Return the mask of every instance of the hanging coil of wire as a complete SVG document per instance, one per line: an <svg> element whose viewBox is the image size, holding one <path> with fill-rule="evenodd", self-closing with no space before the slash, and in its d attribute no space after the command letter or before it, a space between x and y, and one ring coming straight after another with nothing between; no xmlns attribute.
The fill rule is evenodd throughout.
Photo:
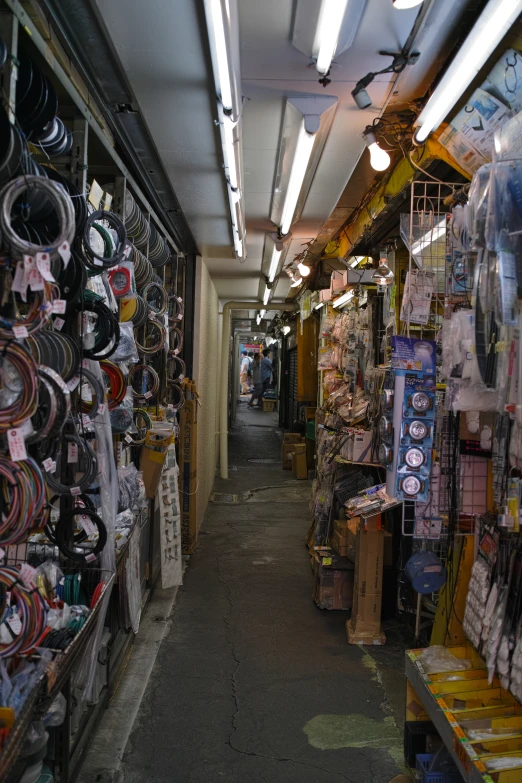
<svg viewBox="0 0 522 783"><path fill-rule="evenodd" d="M5 644L0 644L0 658L6 658L18 654L24 654L39 646L39 642L46 630L47 606L43 598L37 589L27 587L21 582L19 569L12 567L5 566L0 568L0 583L1 609L0 624L4 623L8 624L15 611L21 624L17 634L13 632L11 641ZM9 601L6 599L9 594Z"/></svg>
<svg viewBox="0 0 522 783"><path fill-rule="evenodd" d="M81 244L81 248L85 264L91 272L98 274L119 264L130 251L126 251L127 237L125 226L120 218L112 212L102 210L98 210L91 213L85 222ZM103 255L93 247L93 238L91 232L95 231L102 237L104 249Z"/></svg>
<svg viewBox="0 0 522 783"><path fill-rule="evenodd" d="M170 253L167 242L159 233L153 225L150 226L150 235L148 247L148 258L153 267L157 268L162 266L170 259Z"/></svg>
<svg viewBox="0 0 522 783"><path fill-rule="evenodd" d="M184 392L181 386L177 380L167 379L168 393L168 401L170 406L176 410L180 409L184 406L185 402L185 397Z"/></svg>
<svg viewBox="0 0 522 783"><path fill-rule="evenodd" d="M169 296L168 309L168 318L171 325L175 324L183 319L184 311L183 302L182 298L176 295Z"/></svg>
<svg viewBox="0 0 522 783"><path fill-rule="evenodd" d="M38 392L38 407L31 419L33 432L26 436L26 444L30 445L44 441L49 438L59 435L71 413L70 390L56 371L42 365L37 365L39 383Z"/></svg>
<svg viewBox="0 0 522 783"><path fill-rule="evenodd" d="M80 464L82 472L81 476L76 475L74 484L66 485L59 481L56 477L55 473L59 471L58 459L55 472L50 471L46 473L46 482L50 489L57 494L75 496L85 492L96 479L98 472L98 465L96 455L89 441L76 435L67 435L62 439L67 443L75 443L82 457ZM67 451L60 449L59 454L60 460Z"/></svg>
<svg viewBox="0 0 522 783"><path fill-rule="evenodd" d="M56 257L60 248L66 243L70 245L73 241L75 230L75 215L72 200L65 190L56 182L45 177L34 175L24 175L13 180L6 184L0 192L0 228L3 244L8 247L12 258L22 259L24 255L34 257L38 253L49 253L52 257ZM37 245L19 236L14 230L12 224L12 213L14 205L21 194L31 190L43 191L49 198L54 208L59 226L59 232L53 241L45 245Z"/></svg>
<svg viewBox="0 0 522 783"><path fill-rule="evenodd" d="M152 280L153 274L153 269L148 259L136 247L131 247L131 259L134 264L135 281L137 289L141 289L145 285Z"/></svg>
<svg viewBox="0 0 522 783"><path fill-rule="evenodd" d="M181 351L183 347L183 336L181 330L176 326L169 326L169 354L177 356Z"/></svg>
<svg viewBox="0 0 522 783"><path fill-rule="evenodd" d="M35 362L26 350L19 344L11 340L6 342L0 340L0 375L2 383L2 389L0 393L0 433L4 433L9 429L18 426L33 415L37 407L38 377Z"/></svg>
<svg viewBox="0 0 522 783"><path fill-rule="evenodd" d="M72 337L78 333L78 322L77 317L87 312L95 316L94 328L88 335L84 335L84 344L87 339L92 340L94 334L94 345L90 348L83 347L83 356L99 362L107 359L114 353L117 348L120 337L120 331L119 322L116 316L97 294L88 290L83 293L83 302L77 302L68 314L63 331Z"/></svg>
<svg viewBox="0 0 522 783"><path fill-rule="evenodd" d="M144 355L152 355L164 348L167 340L167 332L163 324L151 317L150 316L144 327L145 330L144 341L142 345L136 339L136 345L138 352Z"/></svg>
<svg viewBox="0 0 522 783"><path fill-rule="evenodd" d="M27 332L17 336L25 337L39 331L48 323L52 314L53 304L60 294L58 286L54 283L41 279L42 290L36 291L29 290L22 295L14 292L12 286L10 263L10 259L0 259L0 270L4 270L2 290L11 299L11 303L6 302L3 308L3 312L0 318L0 337L9 339L16 335L16 327L22 327ZM24 261L18 261L15 265L15 276L27 275L30 271ZM17 317L8 317L7 312L8 307ZM29 263L34 264L32 257ZM30 301L24 301L28 296Z"/></svg>
<svg viewBox="0 0 522 783"><path fill-rule="evenodd" d="M134 399L140 402L144 402L149 400L156 396L159 390L160 383L158 374L151 366L144 364L137 364L129 371L129 382L132 387Z"/></svg>
<svg viewBox="0 0 522 783"><path fill-rule="evenodd" d="M68 383L75 375L82 359L80 348L75 338L65 333L47 329L41 331L37 334L28 338L27 347L36 362L50 368L60 375Z"/></svg>
<svg viewBox="0 0 522 783"><path fill-rule="evenodd" d="M144 286L141 295L147 305L154 315L157 317L164 315L167 311L168 305L168 295L164 287L160 283L154 282L150 282Z"/></svg>
<svg viewBox="0 0 522 783"><path fill-rule="evenodd" d="M2 515L0 523L0 542L1 546L17 543L24 541L30 529L42 527L47 523L48 511L46 507L46 490L43 475L37 463L30 457L22 461L14 462L6 457L0 457L0 500L2 507Z"/></svg>
<svg viewBox="0 0 522 783"><path fill-rule="evenodd" d="M150 225L145 217L137 205L135 200L129 190L126 190L125 199L124 220L128 235L132 240L134 245L139 248L146 248L150 237Z"/></svg>
<svg viewBox="0 0 522 783"><path fill-rule="evenodd" d="M82 413L87 415L92 421L98 412L100 404L103 404L105 400L105 390L102 382L94 373L87 369L82 367L81 373L82 385L83 389L80 389L80 409ZM89 394L90 399L85 399L86 394Z"/></svg>
<svg viewBox="0 0 522 783"><path fill-rule="evenodd" d="M108 387L106 395L109 410L112 410L122 403L126 395L127 383L124 374L118 365L109 361L101 361L100 368L106 377L108 382Z"/></svg>
<svg viewBox="0 0 522 783"><path fill-rule="evenodd" d="M186 376L186 365L184 361L179 356L175 355L170 355L168 359L167 370L167 376L169 380L182 382Z"/></svg>
<svg viewBox="0 0 522 783"><path fill-rule="evenodd" d="M149 309L142 297L138 294L134 294L131 296L122 298L120 304L120 322L127 322L132 321L134 328L138 329L145 325L149 314Z"/></svg>
<svg viewBox="0 0 522 783"><path fill-rule="evenodd" d="M87 563L94 562L103 550L107 542L107 530L103 521L94 509L87 507L82 508L74 508L61 513L54 529L54 536L56 544L64 556L76 562ZM91 542L94 546L87 546L89 539L74 534L77 526L82 527L87 519L97 530L97 538Z"/></svg>
<svg viewBox="0 0 522 783"><path fill-rule="evenodd" d="M133 414L134 424L138 433L129 433L132 445L143 445L145 442L147 433L152 427L152 422L146 410L139 408L133 408Z"/></svg>

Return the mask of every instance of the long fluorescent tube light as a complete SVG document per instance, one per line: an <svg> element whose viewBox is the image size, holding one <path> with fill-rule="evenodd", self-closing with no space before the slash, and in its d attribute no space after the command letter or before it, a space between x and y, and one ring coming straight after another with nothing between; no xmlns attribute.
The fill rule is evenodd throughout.
<svg viewBox="0 0 522 783"><path fill-rule="evenodd" d="M306 131L305 126L305 119L303 118L299 131L299 135L291 170L288 186L286 191L282 213L280 230L282 235L286 235L289 230L306 173L314 145L315 135Z"/></svg>
<svg viewBox="0 0 522 783"><path fill-rule="evenodd" d="M260 312L260 317L263 318L265 316L266 310L264 309L263 308Z"/></svg>
<svg viewBox="0 0 522 783"><path fill-rule="evenodd" d="M332 303L333 308L337 308L345 304L351 300L354 296L354 291L350 290L341 296Z"/></svg>
<svg viewBox="0 0 522 783"><path fill-rule="evenodd" d="M435 242L446 234L447 226L446 219L445 218L423 235L412 247L411 251L412 255L416 255L422 252L427 247Z"/></svg>
<svg viewBox="0 0 522 783"><path fill-rule="evenodd" d="M272 290L267 287L269 286L266 286L263 298L263 304L266 306L268 303L270 296L270 291Z"/></svg>
<svg viewBox="0 0 522 783"><path fill-rule="evenodd" d="M366 257L367 256L354 256L350 264L349 265L352 269L358 266Z"/></svg>
<svg viewBox="0 0 522 783"><path fill-rule="evenodd" d="M276 244L274 246L270 263L268 278L269 282L273 282L277 273L278 268L282 250L278 250Z"/></svg>
<svg viewBox="0 0 522 783"><path fill-rule="evenodd" d="M222 146L223 148L226 172L231 186L236 192L239 184L235 153L235 145L233 133L235 125L228 117L224 116L223 120L224 136L225 142Z"/></svg>
<svg viewBox="0 0 522 783"><path fill-rule="evenodd" d="M432 131L438 127L470 84L522 12L522 0L490 0L433 93L416 121L418 128L414 138L417 143L422 144Z"/></svg>
<svg viewBox="0 0 522 783"><path fill-rule="evenodd" d="M261 320L261 316L259 315L257 315L256 319L256 323L259 327ZM258 338L254 337L254 340Z"/></svg>
<svg viewBox="0 0 522 783"><path fill-rule="evenodd" d="M314 306L314 310L318 310L323 307L325 303L324 302L320 302Z"/></svg>
<svg viewBox="0 0 522 783"><path fill-rule="evenodd" d="M217 92L221 100L225 112L231 112L233 107L232 92L232 88L230 78L230 68L228 56L221 4L220 0L206 0L205 5L207 13L207 23L214 45L212 49L214 72Z"/></svg>
<svg viewBox="0 0 522 783"><path fill-rule="evenodd" d="M344 16L348 2L348 0L323 0L320 10L314 43L313 51L317 53L316 68L319 73L325 75L329 72L335 53Z"/></svg>

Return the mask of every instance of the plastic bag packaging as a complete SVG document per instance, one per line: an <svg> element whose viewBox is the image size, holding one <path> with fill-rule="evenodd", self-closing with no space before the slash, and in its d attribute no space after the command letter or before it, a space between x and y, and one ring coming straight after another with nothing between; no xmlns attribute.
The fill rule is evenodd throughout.
<svg viewBox="0 0 522 783"><path fill-rule="evenodd" d="M114 361L120 362L128 362L136 364L139 362L139 357L134 336L133 326L132 322L124 322L120 324L120 338L115 352L113 356Z"/></svg>
<svg viewBox="0 0 522 783"><path fill-rule="evenodd" d="M467 214L468 222L468 230L471 237L471 245L473 249L484 248L486 245L486 227L488 198L492 164L487 164L478 169L473 178L469 192L468 210Z"/></svg>
<svg viewBox="0 0 522 783"><path fill-rule="evenodd" d="M321 337L329 337L332 331L336 318L336 313L327 308L327 310L324 315L322 319L321 326Z"/></svg>
<svg viewBox="0 0 522 783"><path fill-rule="evenodd" d="M62 726L66 713L67 703L65 696L61 693L59 693L54 700L44 717L43 720L44 725L50 727Z"/></svg>
<svg viewBox="0 0 522 783"><path fill-rule="evenodd" d="M522 757L508 756L503 757L498 757L485 761L485 766L488 771L494 771L510 769L514 769L518 767L522 767Z"/></svg>
<svg viewBox="0 0 522 783"><path fill-rule="evenodd" d="M456 671L470 669L472 668L472 662L467 659L461 659L454 656L448 649L441 645L435 645L427 648L422 652L418 659L426 673L436 673L448 671Z"/></svg>
<svg viewBox="0 0 522 783"><path fill-rule="evenodd" d="M327 346L328 347L320 347L318 351L318 369L321 370L327 369L329 370L333 369L337 369L337 365L333 362L333 353L332 348Z"/></svg>
<svg viewBox="0 0 522 783"><path fill-rule="evenodd" d="M469 739L473 741L489 740L494 739L506 739L513 736L517 736L519 733L518 729L511 731L506 727L497 727L499 728L479 729L467 729L465 732Z"/></svg>

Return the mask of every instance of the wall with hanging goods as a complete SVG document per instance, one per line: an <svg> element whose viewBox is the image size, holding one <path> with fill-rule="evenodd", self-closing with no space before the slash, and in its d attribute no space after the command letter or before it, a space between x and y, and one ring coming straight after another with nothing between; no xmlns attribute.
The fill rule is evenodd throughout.
<svg viewBox="0 0 522 783"><path fill-rule="evenodd" d="M185 494L184 476L195 474L197 388L186 376L192 361L193 263L172 240L113 145L100 142L106 133L52 57L44 58L45 44L35 27L22 27L16 15L0 6L0 74L3 96L0 114L0 470L2 521L0 528L0 708L2 727L0 742L0 779L16 782L28 774L66 782L75 776L91 732L106 704L139 625L141 612L155 583L167 588L181 584L187 535L190 539L192 518L179 499Z"/></svg>
<svg viewBox="0 0 522 783"><path fill-rule="evenodd" d="M406 688L405 755L420 779L513 783L522 779L522 549L520 528L522 496L522 364L520 357L522 199L522 121L517 97L520 54L510 48L460 115L451 121L439 137L458 161L443 182L426 171L403 181L400 214L393 212L376 230L380 239L373 245L359 214L343 230L336 247L366 247L366 255L344 254L345 270L333 271L328 289L300 291L300 318L318 325L317 358L319 385L312 433L304 409L283 444L283 468L296 470L301 454L316 441L308 543L313 571L312 594L318 608L346 610L346 643L386 645L387 620L400 621L406 643ZM470 113L486 120L479 135ZM466 166L470 181L462 181Z"/></svg>

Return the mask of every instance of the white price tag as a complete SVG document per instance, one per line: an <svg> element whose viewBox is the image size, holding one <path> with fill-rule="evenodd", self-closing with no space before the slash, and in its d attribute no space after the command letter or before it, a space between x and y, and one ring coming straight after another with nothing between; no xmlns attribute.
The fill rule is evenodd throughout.
<svg viewBox="0 0 522 783"><path fill-rule="evenodd" d="M151 392L149 391L148 391L144 394L144 398L146 399L150 399L153 396Z"/></svg>
<svg viewBox="0 0 522 783"><path fill-rule="evenodd" d="M182 315L181 313L177 315L176 320L181 321L183 318L183 313Z"/></svg>
<svg viewBox="0 0 522 783"><path fill-rule="evenodd" d="M80 487L74 486L75 487L71 487L70 492L72 496L77 496L81 494L81 490Z"/></svg>
<svg viewBox="0 0 522 783"><path fill-rule="evenodd" d="M47 459L43 461L42 465L46 473L47 472L51 471L51 470L53 463L53 462L52 458L47 458Z"/></svg>
<svg viewBox="0 0 522 783"><path fill-rule="evenodd" d="M182 373L179 377L179 380L182 381L185 379L184 373L183 375Z"/></svg>
<svg viewBox="0 0 522 783"><path fill-rule="evenodd" d="M52 312L56 314L64 314L66 310L66 306L67 304L66 300L60 299L56 299L53 303L52 308Z"/></svg>
<svg viewBox="0 0 522 783"><path fill-rule="evenodd" d="M98 413L103 415L105 411L105 403L100 403L98 407Z"/></svg>
<svg viewBox="0 0 522 783"><path fill-rule="evenodd" d="M44 280L51 282L56 282L51 272L50 263L51 265L50 255L47 253L36 253L36 264L39 271Z"/></svg>
<svg viewBox="0 0 522 783"><path fill-rule="evenodd" d="M61 331L65 323L65 320L58 317L53 320L53 326L55 330L60 331Z"/></svg>
<svg viewBox="0 0 522 783"><path fill-rule="evenodd" d="M71 255L70 244L65 240L57 249L58 253L62 259L63 263L64 269L66 269L70 259Z"/></svg>
<svg viewBox="0 0 522 783"><path fill-rule="evenodd" d="M22 628L22 624L19 616L17 613L13 613L7 618L7 622L11 629L14 635L19 635Z"/></svg>
<svg viewBox="0 0 522 783"><path fill-rule="evenodd" d="M0 560L4 559L6 554L4 550L0 547Z"/></svg>
<svg viewBox="0 0 522 783"><path fill-rule="evenodd" d="M88 414L82 414L82 422L84 427L87 427L91 425L91 420Z"/></svg>
<svg viewBox="0 0 522 783"><path fill-rule="evenodd" d="M89 360L85 358L82 360L82 364L83 368L88 369L89 365Z"/></svg>
<svg viewBox="0 0 522 783"><path fill-rule="evenodd" d="M29 335L28 331L26 327L22 325L16 325L18 326L13 326L13 332L15 336L16 339L23 339L28 337Z"/></svg>
<svg viewBox="0 0 522 783"><path fill-rule="evenodd" d="M36 576L37 572L35 568L26 563L21 566L20 573L20 577L23 582L27 588L31 589L35 587L36 583Z"/></svg>
<svg viewBox="0 0 522 783"><path fill-rule="evenodd" d="M24 301L26 301L26 296L27 284L25 276L25 267L23 262L19 262L16 266L15 274L11 286L12 291L20 293Z"/></svg>
<svg viewBox="0 0 522 783"><path fill-rule="evenodd" d="M131 246L127 244L123 252L123 256L124 258L128 258L130 254L131 250Z"/></svg>
<svg viewBox="0 0 522 783"><path fill-rule="evenodd" d="M80 381L80 377L79 375L75 375L67 384L67 388L72 392L76 389Z"/></svg>
<svg viewBox="0 0 522 783"><path fill-rule="evenodd" d="M92 553L91 553L85 557L85 561L88 562L92 562L96 561L97 557L97 556Z"/></svg>
<svg viewBox="0 0 522 783"><path fill-rule="evenodd" d="M77 443L73 442L68 442L68 452L67 463L78 463L78 447Z"/></svg>
<svg viewBox="0 0 522 783"><path fill-rule="evenodd" d="M27 460L27 455L24 437L21 428L14 428L7 431L7 437L11 460L16 461Z"/></svg>
<svg viewBox="0 0 522 783"><path fill-rule="evenodd" d="M96 525L92 521L89 516L85 514L81 514L78 518L81 526L88 535L93 535L97 530Z"/></svg>
<svg viewBox="0 0 522 783"><path fill-rule="evenodd" d="M44 290L44 280L37 266L35 259L30 256L24 256L25 266L25 276L29 286L32 291Z"/></svg>
<svg viewBox="0 0 522 783"><path fill-rule="evenodd" d="M132 437L127 433L124 438L127 443L131 443L132 441Z"/></svg>

